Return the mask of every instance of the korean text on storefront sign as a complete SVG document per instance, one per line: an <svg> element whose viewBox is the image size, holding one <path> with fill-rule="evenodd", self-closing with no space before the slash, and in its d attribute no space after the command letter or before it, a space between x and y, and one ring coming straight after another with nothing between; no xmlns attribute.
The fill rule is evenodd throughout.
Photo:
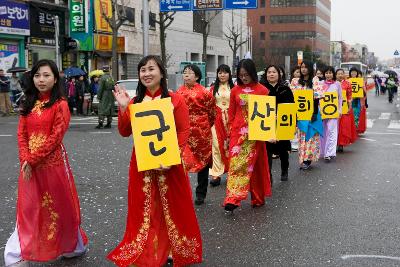
<svg viewBox="0 0 400 267"><path fill-rule="evenodd" d="M70 22L71 32L86 32L85 7L86 1L78 0L71 0L70 3L70 15L71 19Z"/></svg>
<svg viewBox="0 0 400 267"><path fill-rule="evenodd" d="M18 3L6 0L2 0L0 3L0 33L12 34L21 35L30 35L29 18L29 13L28 6L22 3Z"/></svg>

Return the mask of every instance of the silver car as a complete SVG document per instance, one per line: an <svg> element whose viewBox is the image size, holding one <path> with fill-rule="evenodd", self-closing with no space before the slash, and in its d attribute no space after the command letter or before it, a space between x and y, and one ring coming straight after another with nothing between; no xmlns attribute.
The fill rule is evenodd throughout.
<svg viewBox="0 0 400 267"><path fill-rule="evenodd" d="M115 83L125 88L131 98L135 97L136 95L136 89L138 85L139 80L137 79L130 79L126 80L120 80ZM95 95L93 99L92 106L93 112L97 114L98 112L98 108L99 102L97 98L97 95ZM117 114L118 109L118 105L116 101L114 103L115 110Z"/></svg>

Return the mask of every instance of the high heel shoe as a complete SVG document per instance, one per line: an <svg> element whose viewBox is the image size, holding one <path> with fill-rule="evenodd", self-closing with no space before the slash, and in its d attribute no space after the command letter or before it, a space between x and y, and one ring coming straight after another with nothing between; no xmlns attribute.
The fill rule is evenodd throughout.
<svg viewBox="0 0 400 267"><path fill-rule="evenodd" d="M226 211L234 212L232 211L234 210L239 207L238 206L238 205L233 204L229 203L227 203L224 208Z"/></svg>

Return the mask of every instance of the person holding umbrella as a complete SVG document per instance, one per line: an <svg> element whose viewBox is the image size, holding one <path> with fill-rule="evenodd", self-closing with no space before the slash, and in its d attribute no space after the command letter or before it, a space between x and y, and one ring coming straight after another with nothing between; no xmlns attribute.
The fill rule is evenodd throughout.
<svg viewBox="0 0 400 267"><path fill-rule="evenodd" d="M393 98L394 94L397 89L398 83L397 74L393 71L391 71L387 73L389 76L386 81L385 83L388 93L388 99L389 103L393 103Z"/></svg>
<svg viewBox="0 0 400 267"><path fill-rule="evenodd" d="M111 128L112 117L114 113L114 97L112 91L114 88L114 83L115 83L113 79L109 73L109 66L104 66L103 68L104 74L100 80L99 85L99 90L97 96L99 103L99 112L98 110L99 118L98 125L94 128L99 129L103 128L104 118L107 117L107 123L104 128Z"/></svg>
<svg viewBox="0 0 400 267"><path fill-rule="evenodd" d="M10 82L8 78L4 74L4 70L2 69L0 69L0 112L3 113L2 117L8 116L10 112L11 108L11 102L9 94L10 90Z"/></svg>

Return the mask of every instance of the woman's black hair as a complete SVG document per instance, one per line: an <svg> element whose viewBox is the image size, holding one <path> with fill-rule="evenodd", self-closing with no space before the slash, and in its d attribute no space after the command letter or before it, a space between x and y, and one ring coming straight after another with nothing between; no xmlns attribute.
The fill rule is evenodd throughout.
<svg viewBox="0 0 400 267"><path fill-rule="evenodd" d="M234 87L234 83L233 83L231 70L229 66L225 64L221 64L217 69L217 76L214 84L213 95L216 95L219 89L220 81L218 77L218 73L220 72L224 72L229 74L228 84L231 89Z"/></svg>
<svg viewBox="0 0 400 267"><path fill-rule="evenodd" d="M32 68L29 79L28 84L25 91L25 98L21 105L20 113L22 116L26 116L30 114L36 102L39 98L39 90L35 86L33 79L35 75L41 67L48 66L53 74L56 82L51 90L50 97L49 101L44 104L43 108L49 108L57 101L64 98L64 91L60 81L59 72L57 66L54 61L46 59L42 59L37 62Z"/></svg>
<svg viewBox="0 0 400 267"><path fill-rule="evenodd" d="M272 64L268 66L265 69L265 74L264 72L265 80L268 84L269 82L267 78L267 74L268 70L269 69L273 67L277 71L278 75L278 84L282 83L284 80L282 78L280 71L281 68L279 66Z"/></svg>
<svg viewBox="0 0 400 267"><path fill-rule="evenodd" d="M147 64L150 60L154 60L158 66L162 77L160 82L161 92L161 98L165 98L170 97L168 89L167 84L166 70L161 60L158 56L153 55L149 55L147 56L142 58L138 65L137 69L138 71L138 75L140 78L140 69ZM143 100L145 96L146 90L146 86L142 83L140 79L139 80L138 85L136 91L136 96L134 102L135 103L141 103Z"/></svg>
<svg viewBox="0 0 400 267"><path fill-rule="evenodd" d="M359 69L355 67L351 67L353 68L350 68L349 73L349 78L351 78L351 72L356 71L357 72L357 76L356 77L361 73Z"/></svg>
<svg viewBox="0 0 400 267"><path fill-rule="evenodd" d="M337 70L336 68L335 74L337 77L337 73L340 71L343 71L344 73L344 69L340 68L338 68Z"/></svg>
<svg viewBox="0 0 400 267"><path fill-rule="evenodd" d="M295 66L291 71L290 75L290 79L293 79L294 73L297 69L298 70L300 71L300 66Z"/></svg>
<svg viewBox="0 0 400 267"><path fill-rule="evenodd" d="M312 88L313 70L313 66L312 62L307 61L303 61L300 65L300 68L304 64L305 66L308 70L308 76L309 76L308 80L305 80L305 77L301 71L300 69L300 71L300 75L301 75L299 80L299 84L300 84L303 86L307 86L308 88Z"/></svg>
<svg viewBox="0 0 400 267"><path fill-rule="evenodd" d="M329 71L331 71L333 73L333 77L332 80L336 81L336 73L334 67L330 66L328 66L324 69L323 73L325 81L326 79L325 74Z"/></svg>
<svg viewBox="0 0 400 267"><path fill-rule="evenodd" d="M194 75L199 78L196 79L197 84L198 82L199 84L202 78L202 74L200 69L197 65L193 64L190 64L185 66L182 72L183 72L187 69L191 70L196 74Z"/></svg>
<svg viewBox="0 0 400 267"><path fill-rule="evenodd" d="M258 82L258 78L255 63L250 59L242 59L239 63L237 67L237 84L239 85L243 85L243 83L239 75L240 74L240 70L241 68L245 69L251 78L253 82Z"/></svg>
<svg viewBox="0 0 400 267"><path fill-rule="evenodd" d="M286 73L283 67L279 66L278 65L278 70L282 72L282 75L279 76L281 76L281 80L284 81L286 80Z"/></svg>

